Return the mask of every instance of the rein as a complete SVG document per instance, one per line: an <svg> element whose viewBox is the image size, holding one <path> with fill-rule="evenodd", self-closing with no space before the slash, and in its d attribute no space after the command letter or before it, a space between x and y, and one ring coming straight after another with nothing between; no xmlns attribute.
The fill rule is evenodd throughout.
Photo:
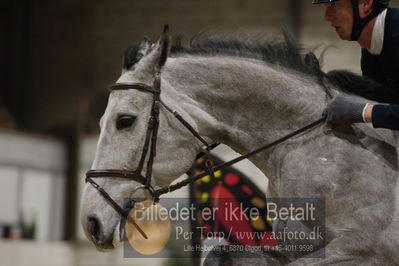
<svg viewBox="0 0 399 266"><path fill-rule="evenodd" d="M191 177L187 179L175 184L168 187L159 189L154 191L153 195L157 200L162 195L179 189L209 174L209 172L213 173L214 172L237 163L254 155L264 151L288 140L302 133L307 131L316 126L326 121L326 116L323 116L322 118L293 132L282 137L278 139L255 150L243 155L229 161L216 166L207 166L207 171Z"/></svg>
<svg viewBox="0 0 399 266"><path fill-rule="evenodd" d="M160 74L159 70L155 76L153 87L142 83L117 83L110 86L110 90L126 90L133 89L154 94L151 113L148 125L144 144L139 164L136 170L107 169L103 170L89 170L86 174L86 183L90 183L116 211L124 218L131 222L142 235L143 237L147 239L146 235L142 230L129 215L130 209L125 209L118 205L106 191L93 180L95 178L119 178L132 180L142 185L142 188L147 190L153 198L154 202L158 202L161 195L177 190L207 175L213 176L214 172L223 168L234 164L286 141L321 124L326 121L326 116L303 127L257 149L222 164L213 167L209 160L206 164L206 171L197 175L190 177L185 180L172 185L155 190L151 184L152 171L154 159L156 155L156 147L159 124L159 110L161 105L177 119L186 129L192 133L195 138L205 145L206 149L202 153L201 157L210 151L219 144L210 145L207 141L203 139L197 131L177 112L168 107L160 98L161 90L161 84ZM149 150L149 153L145 177L141 174Z"/></svg>

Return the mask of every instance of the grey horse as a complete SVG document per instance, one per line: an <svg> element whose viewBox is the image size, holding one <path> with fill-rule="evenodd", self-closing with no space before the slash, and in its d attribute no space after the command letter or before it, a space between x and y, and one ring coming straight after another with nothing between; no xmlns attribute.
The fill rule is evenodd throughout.
<svg viewBox="0 0 399 266"><path fill-rule="evenodd" d="M201 34L194 37L188 48L177 44L170 49L169 42L162 41L152 44L146 38L126 52L122 73L117 82L138 82L152 85L159 61L167 61L161 69L162 79L161 99L176 110L210 143L224 143L242 155L320 118L331 96L342 94L355 99L360 97L345 92L339 87L345 85L345 80L360 81L369 86L376 85L353 74L344 73L345 78L339 78L339 72L329 76L321 71L316 58L312 53L304 53L287 34L284 41L270 41L257 38L243 39L232 37L225 38L212 35ZM399 261L399 229L396 142L392 132L387 130L376 130L364 125L356 125L339 130L333 130L324 124L249 159L270 179L267 194L271 197L325 198L326 232L324 246L319 249L326 253L324 257L310 256L299 258L272 258L268 255L230 260L235 265L250 264L265 265L269 264L312 265L340 264L355 265L393 265ZM119 90L110 92L108 105L100 122L101 131L92 169L136 169L139 162L151 108L152 94L135 90ZM202 144L168 112L161 108L157 150L152 175L152 186L157 187L167 186L190 168ZM99 250L111 250L121 241L119 231L120 216L89 183L85 188L81 209L81 222L87 236ZM98 183L121 206L125 197L151 197L147 191L137 189L137 182L108 178L98 178ZM120 117L131 117L130 122L122 128L116 126ZM219 264L224 259L217 256L205 260L208 265ZM169 36L164 36L159 40L165 40ZM234 254L223 254L228 257Z"/></svg>

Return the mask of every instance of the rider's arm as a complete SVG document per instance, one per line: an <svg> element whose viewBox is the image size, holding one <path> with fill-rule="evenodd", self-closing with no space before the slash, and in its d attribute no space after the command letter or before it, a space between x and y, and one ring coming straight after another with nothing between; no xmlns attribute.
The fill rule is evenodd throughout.
<svg viewBox="0 0 399 266"><path fill-rule="evenodd" d="M382 104L373 105L359 102L356 102L349 98L341 96L337 96L328 106L326 111L327 117L327 122L333 126L336 126L348 124L365 122L372 123L375 128L385 128L395 130L399 130L399 104L384 105Z"/></svg>
<svg viewBox="0 0 399 266"><path fill-rule="evenodd" d="M367 123L372 123L372 114L374 106L375 105L368 104L367 105L364 110L364 121Z"/></svg>
<svg viewBox="0 0 399 266"><path fill-rule="evenodd" d="M374 127L377 128L384 128L396 130L399 130L399 104L383 105L380 104L373 106L371 116L371 123L372 121Z"/></svg>

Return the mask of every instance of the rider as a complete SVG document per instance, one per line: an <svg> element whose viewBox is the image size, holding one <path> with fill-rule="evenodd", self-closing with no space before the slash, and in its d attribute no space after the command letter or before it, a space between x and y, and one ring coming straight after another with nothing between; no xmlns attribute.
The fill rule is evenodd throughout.
<svg viewBox="0 0 399 266"><path fill-rule="evenodd" d="M362 48L361 67L363 74L378 82L390 87L397 88L399 95L399 9L388 8L389 0L313 0L313 4L326 4L325 18L335 29L340 38L344 40L357 41ZM356 102L341 96L337 96L327 108L327 121L332 124L370 123L376 128L386 128L395 130L399 130L399 103L387 105L383 104L371 105L373 104Z"/></svg>

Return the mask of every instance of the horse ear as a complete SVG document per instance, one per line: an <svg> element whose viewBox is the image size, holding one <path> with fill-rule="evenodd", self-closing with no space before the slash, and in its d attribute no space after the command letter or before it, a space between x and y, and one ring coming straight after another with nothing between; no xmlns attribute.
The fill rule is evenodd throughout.
<svg viewBox="0 0 399 266"><path fill-rule="evenodd" d="M159 70L164 66L169 55L170 50L171 46L171 38L169 32L169 26L166 24L164 27L163 33L161 35L159 42L160 47L161 51L160 57L158 61L158 68Z"/></svg>
<svg viewBox="0 0 399 266"><path fill-rule="evenodd" d="M151 47L151 51L137 64L137 71L139 71L143 74L150 74L154 75L156 72L160 71L163 66L164 66L169 55L171 44L171 38L169 33L169 29L168 25L165 25L164 29L158 42Z"/></svg>
<svg viewBox="0 0 399 266"><path fill-rule="evenodd" d="M142 40L141 41L126 49L123 59L123 70L130 70L134 69L134 66L145 56L151 51L151 48L152 44L148 37L144 36Z"/></svg>

